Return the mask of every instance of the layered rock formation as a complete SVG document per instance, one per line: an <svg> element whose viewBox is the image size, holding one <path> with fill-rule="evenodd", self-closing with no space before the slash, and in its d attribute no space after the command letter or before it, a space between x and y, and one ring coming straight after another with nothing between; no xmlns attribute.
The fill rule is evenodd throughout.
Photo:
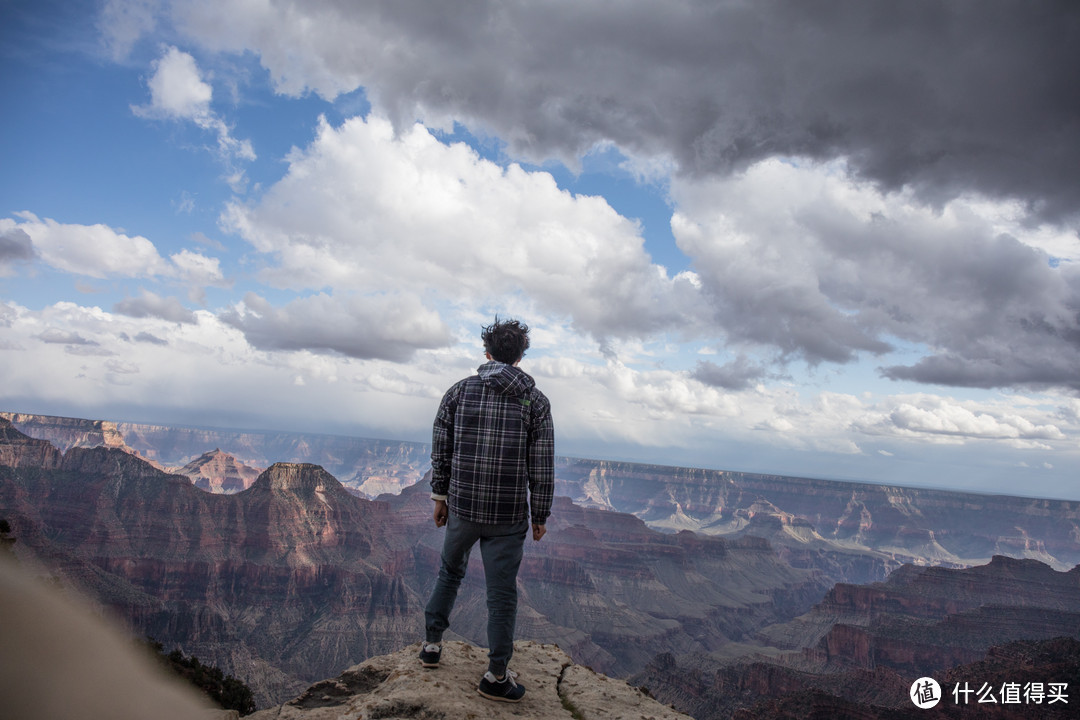
<svg viewBox="0 0 1080 720"><path fill-rule="evenodd" d="M144 457L135 449L127 445L117 423L103 420L89 420L8 412L0 412L0 418L9 422L17 429L32 427L32 431L26 434L33 438L46 440L62 453L72 448L86 448L101 447L114 448L141 457L157 467L162 467L148 456Z"/></svg>
<svg viewBox="0 0 1080 720"><path fill-rule="evenodd" d="M664 533L685 530L726 537L748 535L767 538L790 566L820 571L834 581L862 583L880 580L904 563L959 567L984 564L995 555L1036 559L1062 571L1080 562L1080 503L709 470L593 460L559 458L556 470L557 492L583 506L632 514ZM300 433L249 432L95 421L6 413L20 430L31 436L52 440L61 449L86 445L99 438L102 443L123 444L129 450L167 466L180 467L218 447L244 465L264 468L277 461L319 464L353 490L370 499L385 493L395 494L419 481L429 467L428 445Z"/></svg>
<svg viewBox="0 0 1080 720"><path fill-rule="evenodd" d="M92 447L101 445L125 449L161 467L181 468L214 448L222 449L240 464L256 468L267 467L275 462L294 462L320 465L347 486L370 498L386 492L398 492L404 487L414 484L430 466L430 447L424 444L359 438L320 434L261 431L247 431L77 419L22 413L0 413L28 436L50 441L63 451L73 447Z"/></svg>
<svg viewBox="0 0 1080 720"><path fill-rule="evenodd" d="M59 466L62 458L62 453L49 442L31 438L18 431L7 419L0 415L0 465L14 468L23 467L34 467L48 470Z"/></svg>
<svg viewBox="0 0 1080 720"><path fill-rule="evenodd" d="M904 688L912 671L936 671L981 657L992 643L1076 632L1075 571L1064 572L1080 547L1076 503L579 460L560 459L557 476L559 497L543 543L528 542L520 579L519 636L560 645L576 662L619 677L635 674L661 698L703 719L791 692L807 692L878 705ZM422 446L317 436L233 433L117 425L126 446L117 449L113 432L88 421L50 423L19 415L22 425L63 439L66 454L0 420L0 516L13 524L21 558L55 575L61 584L84 589L133 629L213 662L254 687L261 705L290 698L305 686L370 657L404 647L419 635L423 605L435 576L442 533L431 524ZM196 457L216 446L245 463L271 465L248 489L229 495L208 493L131 455L133 449L158 458ZM485 615L482 571L477 557L462 590L451 636L483 644ZM259 453L287 449L289 458L325 459L352 474L349 489L313 462L276 463ZM360 486L391 491L372 502L353 495ZM99 432L113 447L87 448ZM963 571L925 567L934 563L974 567ZM220 474L230 462L214 452Z"/></svg>
<svg viewBox="0 0 1080 720"><path fill-rule="evenodd" d="M318 434L279 432L237 431L218 429L185 428L118 422L117 427L129 445L144 455L168 465L183 465L211 448L221 448L236 458L240 463L255 467L266 467L276 462L316 463L335 476L346 486L370 498L386 492L398 492L404 487L414 484L430 466L430 448L424 444Z"/></svg>
<svg viewBox="0 0 1080 720"><path fill-rule="evenodd" d="M929 716L949 718L975 718L994 720L1064 720L1076 717L1077 689L1080 676L1080 640L1068 637L1036 641L1021 641L990 649L983 660L955 667L935 678L941 687L940 701L931 711L918 708L904 694L910 691L910 682L893 678L883 679L882 673L857 678L846 687L801 689L777 698L765 699L749 707L735 710L733 720L803 720L807 718L857 718L861 720L920 720ZM1064 687L1064 697L1047 693L1051 684ZM866 693L866 688L876 688L875 692Z"/></svg>
<svg viewBox="0 0 1080 720"><path fill-rule="evenodd" d="M262 703L293 694L314 678L330 676L367 657L395 650L415 636L420 603L400 578L401 565L412 565L405 528L381 505L353 496L317 465L278 464L265 471L249 490L233 495L214 495L197 489L184 477L166 474L121 450L72 448L54 470L26 466L0 466L0 514L9 520L19 541L17 549L31 563L47 567L60 581L85 591L140 635L148 635L212 662L251 685Z"/></svg>
<svg viewBox="0 0 1080 720"><path fill-rule="evenodd" d="M625 720L690 720L687 716L657 702L640 690L576 664L556 646L527 642L517 642L512 666L527 693L519 704L498 703L481 698L474 689L487 664L485 651L463 642L444 643L443 659L438 669L423 669L418 662L419 643L387 656L376 657L349 669L334 679L319 682L290 702L252 714L250 720L336 720L343 717L382 718L485 718L489 720L508 720L515 718L597 720L604 717Z"/></svg>
<svg viewBox="0 0 1080 720"><path fill-rule="evenodd" d="M715 658L661 656L633 681L647 685L659 699L675 704L701 720L731 717L734 711L764 700L769 707L780 708L782 697L799 696L790 707L804 707L806 701L823 702L819 695L857 705L901 708L910 704L906 694L915 679L926 676L942 677L949 668L982 660L992 647L1020 640L1042 640L1061 636L1080 639L1080 566L1061 573L1038 561L995 557L989 564L964 570L905 566L880 583L865 586L837 585L809 612L792 621L765 628L755 636L762 645L758 656L731 661Z"/></svg>
<svg viewBox="0 0 1080 720"><path fill-rule="evenodd" d="M192 486L187 478L162 472L126 452L107 448L71 448L53 469L32 465L48 443L30 440L7 425L11 465L0 467L0 514L12 523L23 559L49 569L63 583L85 590L135 631L213 663L252 686L261 705L295 695L305 684L333 675L367 657L391 652L415 640L423 628L422 608L436 575L442 534L431 522L431 504L421 484L379 502L358 498L322 468L310 464L276 463L247 490L230 495L210 494ZM577 507L560 498L543 543L528 543L520 580L519 637L560 643L577 662L620 675L640 670L657 652L697 652L747 636L763 625L807 609L827 586L816 573L788 568L761 539L727 539L657 533L633 516ZM479 644L486 634L482 568L474 565L465 581L453 619L453 633Z"/></svg>
<svg viewBox="0 0 1080 720"><path fill-rule="evenodd" d="M90 420L10 412L0 412L0 417L9 421L17 428L23 430L32 428L31 432L25 433L35 438L47 440L63 452L74 447L112 447L134 452L126 444L123 435L115 422L100 420Z"/></svg>
<svg viewBox="0 0 1080 720"><path fill-rule="evenodd" d="M245 465L232 456L216 448L174 471L178 474L189 478L196 487L214 493L232 493L241 491L250 487L263 470Z"/></svg>
<svg viewBox="0 0 1080 720"><path fill-rule="evenodd" d="M546 536L539 544L528 540L519 578L520 603L518 622L520 636L558 644L578 661L610 675L623 676L638 671L659 652L704 652L744 639L767 624L799 614L819 599L830 583L817 573L792 568L779 561L767 542L756 538L706 538L689 533L659 534L634 516L578 507L565 498L555 498ZM425 557L432 576L423 583L425 595L436 570L443 534L430 523L431 503L423 482L395 497L381 497L399 517L415 523L419 557ZM475 556L457 604L454 631L477 644L485 642L485 603L480 558Z"/></svg>
<svg viewBox="0 0 1080 720"><path fill-rule="evenodd" d="M558 492L583 505L632 513L656 528L681 529L724 536L750 534L769 538L793 565L849 571L848 582L879 580L903 563L961 566L984 564L996 555L1036 559L1063 571L1080 562L1080 502L990 495L733 472L587 460L562 460L557 476Z"/></svg>

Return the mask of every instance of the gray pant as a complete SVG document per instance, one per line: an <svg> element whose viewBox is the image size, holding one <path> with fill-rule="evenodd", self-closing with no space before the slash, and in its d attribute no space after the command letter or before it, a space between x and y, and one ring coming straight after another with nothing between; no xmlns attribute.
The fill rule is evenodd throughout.
<svg viewBox="0 0 1080 720"><path fill-rule="evenodd" d="M480 524L458 518L451 513L448 520L439 574L425 611L426 642L441 642L444 631L449 627L449 616L456 600L461 581L465 576L471 549L479 541L484 567L487 592L489 660L489 670L496 676L503 675L512 656L517 606L517 576L522 558L524 541L529 528L529 520L507 525Z"/></svg>

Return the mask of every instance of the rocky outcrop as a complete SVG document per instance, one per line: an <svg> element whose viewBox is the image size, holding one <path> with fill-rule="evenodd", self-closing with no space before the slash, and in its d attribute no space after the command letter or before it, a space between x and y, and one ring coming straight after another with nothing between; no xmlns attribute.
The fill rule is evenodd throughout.
<svg viewBox="0 0 1080 720"><path fill-rule="evenodd" d="M234 493L250 488L263 469L248 466L238 461L235 457L216 448L215 450L205 453L198 458L174 471L178 474L190 478L194 486L212 493Z"/></svg>
<svg viewBox="0 0 1080 720"><path fill-rule="evenodd" d="M102 446L130 450L115 422L9 412L0 412L0 417L10 422L22 432L32 428L27 434L35 438L47 440L64 452L74 447L82 447L86 448Z"/></svg>
<svg viewBox="0 0 1080 720"><path fill-rule="evenodd" d="M906 567L889 577L888 581L864 588L838 587L799 622L841 617L846 620L832 625L819 642L817 652L829 666L866 668L887 667L909 674L929 674L981 658L990 646L1021 639L1039 639L1063 635L1080 637L1080 566L1064 574L1034 560L1019 560L998 556L986 565L962 570Z"/></svg>
<svg viewBox="0 0 1080 720"><path fill-rule="evenodd" d="M0 655L0 694L5 718L13 720L66 720L74 716L118 720L153 717L165 720L237 720L237 713L213 708L206 698L162 671L160 666L117 628L99 618L84 604L36 582L10 561L0 560L0 638L6 651ZM536 718L685 720L689 717L657 702L641 690L576 664L556 646L528 642L517 642L512 666L528 690L521 704L509 705L482 699L474 690L487 662L485 650L465 642L445 642L441 666L434 670L422 669L417 659L419 644L352 666L333 679L317 682L291 701L250 715L252 719L332 720L342 717L387 718Z"/></svg>
<svg viewBox="0 0 1080 720"><path fill-rule="evenodd" d="M15 467L38 467L44 469L51 469L56 467L60 464L62 453L48 441L29 437L18 431L9 420L0 413L0 466Z"/></svg>
<svg viewBox="0 0 1080 720"><path fill-rule="evenodd" d="M251 720L336 720L341 717L450 719L483 717L489 720L571 718L586 720L617 718L624 720L689 720L689 717L659 703L640 690L579 665L556 646L527 642L517 642L511 666L527 693L519 704L493 702L478 695L475 688L487 664L486 651L464 642L446 642L438 669L423 669L418 661L419 644L389 655L373 658L347 670L336 678L317 683L291 702L250 715Z"/></svg>
<svg viewBox="0 0 1080 720"><path fill-rule="evenodd" d="M347 487L370 499L386 492L396 492L415 483L430 466L430 448L425 444L321 434L261 431L238 431L221 429L189 428L131 423L116 423L128 444L144 455L169 465L184 465L212 448L219 448L233 456L242 464L254 467L266 467L276 462L319 464Z"/></svg>
<svg viewBox="0 0 1080 720"><path fill-rule="evenodd" d="M90 448L101 447L117 449L142 458L161 470L161 466L149 458L141 456L138 451L127 445L117 423L103 420L89 420L8 412L0 412L0 421L10 422L13 427L33 438L48 441L63 453L73 448Z"/></svg>

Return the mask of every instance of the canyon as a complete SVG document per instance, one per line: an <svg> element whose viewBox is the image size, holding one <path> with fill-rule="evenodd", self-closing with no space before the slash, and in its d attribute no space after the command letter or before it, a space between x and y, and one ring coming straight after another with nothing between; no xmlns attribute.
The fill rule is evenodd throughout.
<svg viewBox="0 0 1080 720"><path fill-rule="evenodd" d="M778 698L798 696L808 701L914 710L907 693L917 678L959 676L955 668L978 664L1009 644L1061 639L1057 651L1048 645L1042 664L1050 681L1077 682L1067 669L1053 667L1055 651L1075 667L1080 646L1080 565L1062 573L1038 561L997 556L985 565L961 569L905 565L882 582L865 585L836 584L810 611L791 620L759 629L753 637L762 647L739 657L662 654L631 681L648 687L654 696L702 720L736 717L772 717Z"/></svg>
<svg viewBox="0 0 1080 720"><path fill-rule="evenodd" d="M648 687L653 696L701 720L746 715L786 697L842 705L905 703L913 672L943 673L982 661L1004 643L1080 636L1080 503L559 457L556 470L556 501L545 540L528 544L520 576L519 637L559 646L574 663ZM368 659L399 652L419 638L424 603L437 569L442 534L430 521L427 448L424 444L319 435L184 428L0 412L0 517L10 522L21 562L59 585L86 594L128 628L216 664L251 685L262 708L286 702L310 686ZM484 645L483 571L474 558L454 618L451 638Z"/></svg>
<svg viewBox="0 0 1080 720"><path fill-rule="evenodd" d="M94 599L132 630L215 664L250 684L261 706L293 696L309 683L331 676L366 658L392 652L416 640L422 630L422 607L437 571L441 533L430 521L431 504L421 483L380 501L356 497L319 465L275 462L246 490L232 494L213 494L195 487L187 477L167 473L119 447L73 447L62 453L46 441L29 438L0 419L0 448L8 463L0 468L0 514L11 523L21 560ZM560 497L543 543L529 543L520 576L519 633L540 642L557 643L577 660L607 674L628 675L664 651L706 651L810 605L829 585L812 571L791 568L777 558L766 541L751 537L728 539L656 532L631 515L578 507ZM473 566L462 589L454 619L455 636L483 645L485 611L482 570Z"/></svg>
<svg viewBox="0 0 1080 720"><path fill-rule="evenodd" d="M847 482L739 472L559 457L556 466L556 492L580 506L632 514L665 534L686 530L709 536L734 537L745 535L767 538L789 565L819 569L838 581L874 582L905 563L963 567L987 563L996 555L1035 559L1064 571L1080 562L1080 502ZM216 448L240 466L258 470L279 461L319 464L353 493L371 499L420 483L430 466L428 444L313 434L178 427L0 412L27 436L48 440L61 450L102 445L121 448L173 473Z"/></svg>

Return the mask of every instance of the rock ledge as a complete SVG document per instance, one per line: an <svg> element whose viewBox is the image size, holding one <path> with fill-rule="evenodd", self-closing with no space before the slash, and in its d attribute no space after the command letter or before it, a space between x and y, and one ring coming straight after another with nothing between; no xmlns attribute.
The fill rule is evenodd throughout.
<svg viewBox="0 0 1080 720"><path fill-rule="evenodd" d="M296 699L278 707L266 709L249 716L250 720L335 720L339 718L440 720L453 718L492 720L534 718L575 718L581 720L609 718L649 720L684 720L689 718L647 696L645 692L576 664L557 646L526 641L517 643L511 667L527 690L525 698L518 705L491 701L478 695L475 688L487 664L486 651L462 641L445 641L439 669L423 669L418 661L419 643L393 654L373 658L345 671L338 678L317 683Z"/></svg>

